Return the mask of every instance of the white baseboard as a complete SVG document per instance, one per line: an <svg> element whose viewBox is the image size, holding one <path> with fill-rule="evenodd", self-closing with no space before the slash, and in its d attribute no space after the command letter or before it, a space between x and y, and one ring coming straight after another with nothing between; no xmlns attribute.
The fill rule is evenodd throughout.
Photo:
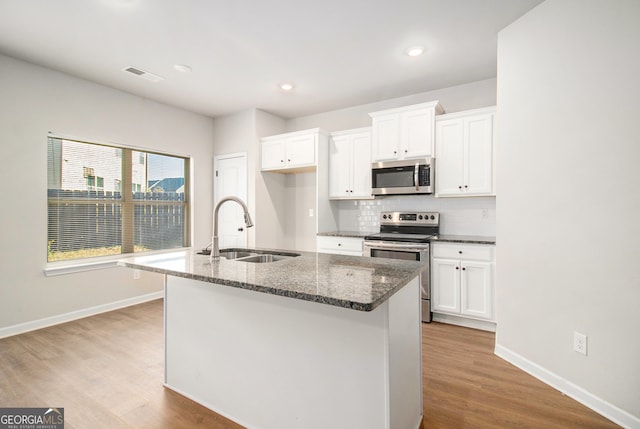
<svg viewBox="0 0 640 429"><path fill-rule="evenodd" d="M533 376L577 401L617 424L628 429L640 429L640 418L633 415L598 397L552 372L508 349L502 346L496 344L494 353L498 356Z"/></svg>
<svg viewBox="0 0 640 429"><path fill-rule="evenodd" d="M494 322L485 321L441 313L432 313L432 320L436 322L451 324L459 326L482 330L492 332L496 332L496 323Z"/></svg>
<svg viewBox="0 0 640 429"><path fill-rule="evenodd" d="M164 291L160 291L151 293L110 303L79 310L59 315L49 317L2 328L0 328L0 339L36 330L102 313L158 299L164 297Z"/></svg>

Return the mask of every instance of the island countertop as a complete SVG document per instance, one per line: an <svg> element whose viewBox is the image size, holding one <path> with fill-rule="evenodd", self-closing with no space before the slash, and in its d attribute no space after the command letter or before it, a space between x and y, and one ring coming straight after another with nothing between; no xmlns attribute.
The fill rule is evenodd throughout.
<svg viewBox="0 0 640 429"><path fill-rule="evenodd" d="M423 265L418 262L379 258L371 258L296 251L299 256L268 263L254 263L235 260L228 260L223 257L211 263L208 255L197 254L195 250L183 250L169 253L131 257L119 261L118 265L175 276L292 298L363 311L372 311L419 274ZM290 254L295 252L266 249L234 249L227 250Z"/></svg>

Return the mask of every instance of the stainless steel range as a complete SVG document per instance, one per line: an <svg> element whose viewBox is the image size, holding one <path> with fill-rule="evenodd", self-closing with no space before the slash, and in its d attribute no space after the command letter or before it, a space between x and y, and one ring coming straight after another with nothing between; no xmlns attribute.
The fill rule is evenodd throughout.
<svg viewBox="0 0 640 429"><path fill-rule="evenodd" d="M439 233L439 213L435 212L381 212L380 217L380 232L366 236L364 240L364 256L420 261L424 267L420 275L422 314L422 322L431 322L430 294L430 260L429 249L430 241Z"/></svg>

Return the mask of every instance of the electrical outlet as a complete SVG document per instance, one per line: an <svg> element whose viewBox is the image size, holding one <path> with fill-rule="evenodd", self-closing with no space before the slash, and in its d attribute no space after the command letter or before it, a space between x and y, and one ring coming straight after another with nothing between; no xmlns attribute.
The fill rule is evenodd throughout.
<svg viewBox="0 0 640 429"><path fill-rule="evenodd" d="M489 215L488 217L488 209L482 209L482 219L488 219Z"/></svg>
<svg viewBox="0 0 640 429"><path fill-rule="evenodd" d="M582 354L586 356L587 354L587 336L583 334L576 332L574 332L573 344L573 348L575 352Z"/></svg>
<svg viewBox="0 0 640 429"><path fill-rule="evenodd" d="M135 280L140 279L141 275L141 270L137 269L134 269L133 272L133 279Z"/></svg>

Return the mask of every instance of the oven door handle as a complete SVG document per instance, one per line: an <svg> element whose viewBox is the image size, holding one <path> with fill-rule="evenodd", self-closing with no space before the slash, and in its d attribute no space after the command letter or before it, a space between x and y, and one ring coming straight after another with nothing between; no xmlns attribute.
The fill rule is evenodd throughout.
<svg viewBox="0 0 640 429"><path fill-rule="evenodd" d="M417 246L414 244L410 244L391 242L377 242L369 244L365 241L364 245L368 248L378 250L399 249L413 251L418 251L416 252L423 251L429 248L429 244L425 244L421 246Z"/></svg>
<svg viewBox="0 0 640 429"><path fill-rule="evenodd" d="M416 191L419 191L419 163L416 163L415 166L414 175L414 179L415 187Z"/></svg>

